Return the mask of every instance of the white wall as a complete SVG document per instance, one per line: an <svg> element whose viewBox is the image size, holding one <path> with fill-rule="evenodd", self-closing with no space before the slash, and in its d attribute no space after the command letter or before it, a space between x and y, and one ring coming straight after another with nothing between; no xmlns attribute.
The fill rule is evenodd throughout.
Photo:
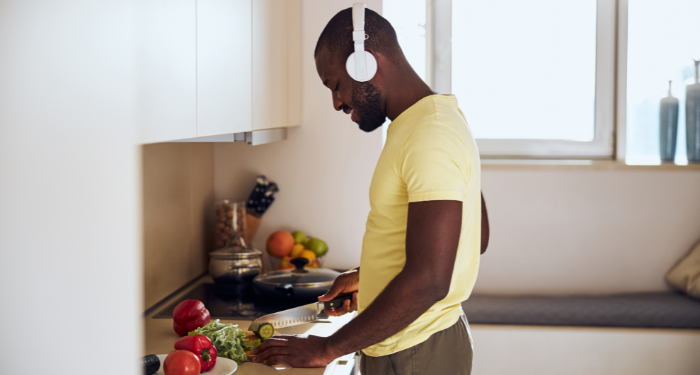
<svg viewBox="0 0 700 375"><path fill-rule="evenodd" d="M606 293L665 290L663 276L700 238L700 171L600 170L538 170L534 169L494 170L487 167L482 172L482 187L487 202L491 224L491 242L487 253L483 256L475 293L508 294L529 294Z"/></svg>
<svg viewBox="0 0 700 375"><path fill-rule="evenodd" d="M0 2L0 184L0 317L2 324L0 346L0 374L134 374L141 347L139 314L141 310L138 157L135 139L133 52L133 1L50 1L4 0Z"/></svg>
<svg viewBox="0 0 700 375"><path fill-rule="evenodd" d="M316 73L313 54L317 38L329 20L339 11L352 5L350 1L306 0L303 4L303 58L302 63L303 91L302 127L289 129L289 139L282 142L252 147L239 143L214 145L214 180L215 198L246 198L255 184L254 177L258 174L264 174L279 184L281 190L276 200L264 217L253 243L262 250L267 236L277 229L302 230L328 241L330 247L325 266L340 268L350 268L358 265L364 228L369 207L368 190L374 167L381 151L381 130L365 134L344 113L333 110L330 92L321 82ZM367 7L381 13L381 0L367 1ZM269 103L270 110L274 110L276 103Z"/></svg>

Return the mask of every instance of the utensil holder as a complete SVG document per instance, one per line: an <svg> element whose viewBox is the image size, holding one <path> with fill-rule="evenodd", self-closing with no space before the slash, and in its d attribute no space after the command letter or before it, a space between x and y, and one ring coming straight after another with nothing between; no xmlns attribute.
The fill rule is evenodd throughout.
<svg viewBox="0 0 700 375"><path fill-rule="evenodd" d="M250 213L246 213L245 222L246 220L245 239L247 243L252 243L252 240L259 226L261 221L261 217L259 217Z"/></svg>

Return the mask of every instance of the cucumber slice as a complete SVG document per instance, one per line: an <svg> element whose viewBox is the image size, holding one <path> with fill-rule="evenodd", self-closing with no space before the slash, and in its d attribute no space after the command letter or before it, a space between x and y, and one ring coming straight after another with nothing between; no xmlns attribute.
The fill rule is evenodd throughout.
<svg viewBox="0 0 700 375"><path fill-rule="evenodd" d="M148 375L156 373L160 368L160 362L159 358L155 355L151 354L143 357L144 369L145 374Z"/></svg>
<svg viewBox="0 0 700 375"><path fill-rule="evenodd" d="M269 323L265 323L261 325L260 325L255 333L260 339L265 340L269 339L270 338L274 335L274 330L273 326Z"/></svg>

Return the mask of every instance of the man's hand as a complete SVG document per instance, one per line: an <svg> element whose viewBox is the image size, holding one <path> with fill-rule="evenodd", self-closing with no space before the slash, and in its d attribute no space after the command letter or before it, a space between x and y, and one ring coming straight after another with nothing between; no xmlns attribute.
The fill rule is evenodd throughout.
<svg viewBox="0 0 700 375"><path fill-rule="evenodd" d="M322 337L312 336L279 335L273 337L266 341L261 345L251 350L252 357L252 361L256 363L263 363L269 366L285 364L295 367L324 367L331 363L336 358L342 355L331 353L326 343L327 339Z"/></svg>
<svg viewBox="0 0 700 375"><path fill-rule="evenodd" d="M345 301L343 306L335 309L325 309L324 312L330 316L340 316L353 311L357 311L357 291L359 287L359 267L341 274L337 277L327 293L318 297L319 301L324 302L328 302L341 295L352 293L352 301L348 300Z"/></svg>

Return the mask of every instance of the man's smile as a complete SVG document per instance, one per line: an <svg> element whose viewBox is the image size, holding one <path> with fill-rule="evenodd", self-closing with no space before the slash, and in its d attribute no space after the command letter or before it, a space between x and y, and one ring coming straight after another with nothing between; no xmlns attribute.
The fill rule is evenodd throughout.
<svg viewBox="0 0 700 375"><path fill-rule="evenodd" d="M343 112L347 114L351 115L351 121L358 123L359 119L355 113L355 111L352 107L345 105L343 109Z"/></svg>

